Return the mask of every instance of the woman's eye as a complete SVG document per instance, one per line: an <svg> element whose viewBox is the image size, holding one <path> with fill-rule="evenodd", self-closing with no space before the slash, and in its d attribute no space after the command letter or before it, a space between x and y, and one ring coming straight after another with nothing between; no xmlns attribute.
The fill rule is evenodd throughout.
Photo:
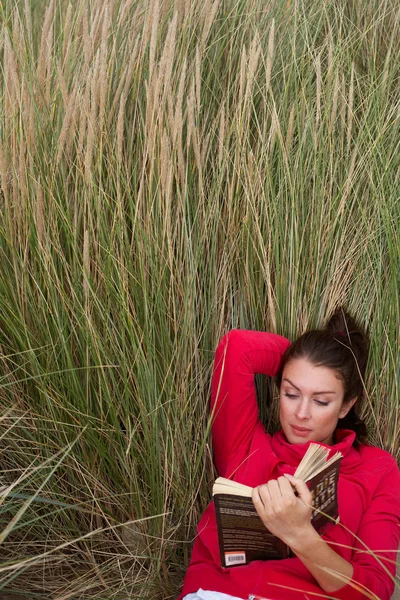
<svg viewBox="0 0 400 600"><path fill-rule="evenodd" d="M287 398L291 399L295 399L297 396L293 394L286 393L284 394Z"/></svg>
<svg viewBox="0 0 400 600"><path fill-rule="evenodd" d="M323 406L327 406L328 404L328 402L319 400L315 400L315 402L319 405Z"/></svg>

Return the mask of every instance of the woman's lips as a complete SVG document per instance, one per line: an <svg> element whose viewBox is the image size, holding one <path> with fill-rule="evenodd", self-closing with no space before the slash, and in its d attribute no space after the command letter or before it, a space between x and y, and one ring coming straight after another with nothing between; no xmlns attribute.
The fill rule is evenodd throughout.
<svg viewBox="0 0 400 600"><path fill-rule="evenodd" d="M311 431L311 429L304 428L295 426L296 425L291 425L291 427L294 433L299 436L302 437L306 437Z"/></svg>

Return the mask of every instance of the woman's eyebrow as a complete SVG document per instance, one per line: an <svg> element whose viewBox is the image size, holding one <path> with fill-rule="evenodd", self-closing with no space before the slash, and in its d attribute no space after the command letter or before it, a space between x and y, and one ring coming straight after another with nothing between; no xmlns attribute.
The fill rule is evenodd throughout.
<svg viewBox="0 0 400 600"><path fill-rule="evenodd" d="M336 394L336 392L334 391L317 391L319 392L314 392L314 394ZM284 381L288 382L289 384L297 390L300 391L300 389L292 382L287 378L284 378L283 382Z"/></svg>

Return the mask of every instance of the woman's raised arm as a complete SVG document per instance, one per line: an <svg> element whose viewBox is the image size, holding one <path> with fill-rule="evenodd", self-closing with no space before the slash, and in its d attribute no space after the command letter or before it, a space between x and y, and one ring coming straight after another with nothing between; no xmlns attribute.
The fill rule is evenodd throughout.
<svg viewBox="0 0 400 600"><path fill-rule="evenodd" d="M276 334L249 330L232 330L223 336L216 350L212 380L211 407L213 418L212 431L215 463L220 476L230 477L232 465L238 466L246 456L258 421L258 410L254 377L257 372L273 377L276 373L282 356L290 342L285 338Z"/></svg>

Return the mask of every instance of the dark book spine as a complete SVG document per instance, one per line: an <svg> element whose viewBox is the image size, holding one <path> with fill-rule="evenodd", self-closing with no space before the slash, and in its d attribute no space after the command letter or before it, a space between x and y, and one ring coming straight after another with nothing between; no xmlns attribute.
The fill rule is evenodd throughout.
<svg viewBox="0 0 400 600"><path fill-rule="evenodd" d="M340 461L339 460L327 470L319 474L310 480L308 484L313 496L313 505L312 524L319 534L323 533L337 522L339 516L338 511L337 489L339 473Z"/></svg>
<svg viewBox="0 0 400 600"><path fill-rule="evenodd" d="M221 566L225 568L249 563L254 560L281 559L289 556L289 547L278 538L269 532L260 518L254 506L251 498L225 494L215 494L214 499L219 545Z"/></svg>

